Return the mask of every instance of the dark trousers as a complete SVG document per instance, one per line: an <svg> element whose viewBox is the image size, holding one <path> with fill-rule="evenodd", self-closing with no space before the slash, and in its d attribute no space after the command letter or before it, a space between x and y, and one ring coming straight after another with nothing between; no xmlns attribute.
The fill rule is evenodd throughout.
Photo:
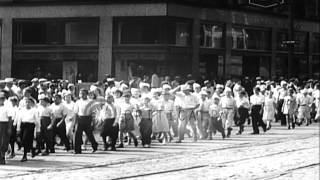
<svg viewBox="0 0 320 180"><path fill-rule="evenodd" d="M209 125L208 130L210 137L212 132L215 134L216 132L217 131L221 133L223 138L225 137L225 131L222 124L222 120L220 119L217 118L219 117L210 117L209 121Z"/></svg>
<svg viewBox="0 0 320 180"><path fill-rule="evenodd" d="M278 101L277 108L277 113L276 118L277 116L276 120L281 122L281 125L284 125L285 127L286 123L286 117L282 112L282 108L284 101L285 100L281 99Z"/></svg>
<svg viewBox="0 0 320 180"><path fill-rule="evenodd" d="M259 126L262 126L263 130L266 131L266 125L262 120L262 115L260 113L262 106L260 105L253 105L251 111L252 121L253 133L259 133Z"/></svg>
<svg viewBox="0 0 320 180"><path fill-rule="evenodd" d="M119 125L113 126L114 122L115 122L115 118L109 118L111 119L106 119L104 120L101 132L101 134L100 134L102 138L103 142L105 146L107 145L106 138L107 137L111 138L110 139L110 143L111 147L115 147L118 137L119 129Z"/></svg>
<svg viewBox="0 0 320 180"><path fill-rule="evenodd" d="M84 131L88 139L91 143L93 149L96 149L98 145L93 135L93 129L91 125L92 120L90 116L80 116L76 122L75 133L75 137L74 141L75 145L75 152L77 153L81 153L82 135Z"/></svg>
<svg viewBox="0 0 320 180"><path fill-rule="evenodd" d="M239 107L238 110L239 115L238 122L236 123L239 127L239 131L241 131L242 133L244 126L244 124L246 120L249 116L248 111L248 109L243 107Z"/></svg>
<svg viewBox="0 0 320 180"><path fill-rule="evenodd" d="M4 161L5 157L5 153L7 152L10 139L8 132L9 122L0 122L0 162L3 161Z"/></svg>
<svg viewBox="0 0 320 180"><path fill-rule="evenodd" d="M62 142L65 146L68 151L70 148L70 142L66 135L66 128L65 121L61 119L57 119L56 122L53 127L53 133L52 138L54 143L55 142L55 138L57 134L60 138ZM59 125L57 124L61 121L62 121Z"/></svg>
<svg viewBox="0 0 320 180"><path fill-rule="evenodd" d="M49 117L41 117L40 121L41 125L40 138L40 142L44 142L46 146L46 151L48 152L49 150L53 150L54 148L54 144L52 140L53 140L52 130L48 130L47 128L51 123L51 118Z"/></svg>
<svg viewBox="0 0 320 180"><path fill-rule="evenodd" d="M17 140L17 134L16 125L12 125L11 131L10 140L11 154L14 154L15 150L14 149L14 145ZM22 145L18 144L19 147Z"/></svg>
<svg viewBox="0 0 320 180"><path fill-rule="evenodd" d="M147 145L145 144L150 145L151 143L152 127L152 120L147 118L142 118L140 124L140 131L141 135L142 145Z"/></svg>
<svg viewBox="0 0 320 180"><path fill-rule="evenodd" d="M22 145L24 148L24 155L28 154L26 153L33 149L33 142L34 136L35 124L33 123L22 123L21 126L21 139Z"/></svg>

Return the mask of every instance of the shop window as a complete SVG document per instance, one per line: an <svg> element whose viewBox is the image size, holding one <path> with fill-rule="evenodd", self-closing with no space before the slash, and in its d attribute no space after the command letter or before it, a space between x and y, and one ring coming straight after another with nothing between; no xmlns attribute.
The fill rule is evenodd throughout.
<svg viewBox="0 0 320 180"><path fill-rule="evenodd" d="M283 41L287 41L288 39L288 32L277 32L277 50L287 51L285 50L287 50L287 46L283 43Z"/></svg>
<svg viewBox="0 0 320 180"><path fill-rule="evenodd" d="M161 25L154 21L138 20L134 21L129 21L120 23L120 43L123 44L159 44L163 42L163 39L159 38L161 37L160 33L161 33L160 27L161 29Z"/></svg>
<svg viewBox="0 0 320 180"><path fill-rule="evenodd" d="M246 40L245 34L246 36L245 30L240 28L232 28L232 48L235 49L247 49L245 40Z"/></svg>
<svg viewBox="0 0 320 180"><path fill-rule="evenodd" d="M312 37L313 37L312 39L313 53L320 53L320 33L314 33Z"/></svg>
<svg viewBox="0 0 320 180"><path fill-rule="evenodd" d="M320 56L318 55L314 55L312 58L312 66L313 70L312 68L313 75L314 77L313 78L319 79L320 77L320 67L319 69L320 65Z"/></svg>
<svg viewBox="0 0 320 180"><path fill-rule="evenodd" d="M123 44L167 44L181 46L186 46L190 44L191 30L191 24L187 22L183 22L175 19L157 18L132 18L120 20L116 20L116 24L117 30L114 30L117 32L117 36L114 36L114 39L117 39L116 43Z"/></svg>
<svg viewBox="0 0 320 180"><path fill-rule="evenodd" d="M297 52L305 52L308 48L308 44L307 42L308 38L307 33L303 32L295 32L294 37L295 37L294 39L296 42L294 46L294 51Z"/></svg>
<svg viewBox="0 0 320 180"><path fill-rule="evenodd" d="M206 24L202 24L200 28L200 36L201 34L200 45L201 47L212 48L223 48L224 46L224 42L223 44L224 38L224 27L221 25Z"/></svg>
<svg viewBox="0 0 320 180"><path fill-rule="evenodd" d="M65 25L65 38L66 44L98 44L99 32L99 24L96 22L67 22Z"/></svg>
<svg viewBox="0 0 320 180"><path fill-rule="evenodd" d="M174 24L176 24L176 29L175 33L176 31L175 45L182 46L187 46L189 44L190 36L190 30L189 32L190 27L188 23L187 23L178 22Z"/></svg>
<svg viewBox="0 0 320 180"><path fill-rule="evenodd" d="M21 44L46 44L47 38L47 26L45 22L25 22L20 24L19 29L20 40Z"/></svg>
<svg viewBox="0 0 320 180"><path fill-rule="evenodd" d="M282 77L286 77L288 73L288 61L286 56L280 56L276 57L275 65L276 67L276 75L279 77L284 76Z"/></svg>
<svg viewBox="0 0 320 180"><path fill-rule="evenodd" d="M294 45L294 51L297 52L305 52L308 48L308 42L307 44L308 37L307 33L303 32L296 32L295 31L293 40L297 42ZM281 32L277 32L277 50L287 51L288 49L288 45L283 43L284 41L288 41L289 39L288 32L282 31Z"/></svg>
<svg viewBox="0 0 320 180"><path fill-rule="evenodd" d="M233 49L247 49L262 50L266 50L270 49L270 32L271 31L248 28L232 28L232 45Z"/></svg>

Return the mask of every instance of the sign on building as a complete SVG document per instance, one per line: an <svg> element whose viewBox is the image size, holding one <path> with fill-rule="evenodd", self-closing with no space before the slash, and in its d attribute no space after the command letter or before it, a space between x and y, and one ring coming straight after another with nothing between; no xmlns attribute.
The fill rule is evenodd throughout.
<svg viewBox="0 0 320 180"><path fill-rule="evenodd" d="M249 0L249 4L252 5L264 8L268 8L279 5L279 4L283 4L284 2L284 0Z"/></svg>

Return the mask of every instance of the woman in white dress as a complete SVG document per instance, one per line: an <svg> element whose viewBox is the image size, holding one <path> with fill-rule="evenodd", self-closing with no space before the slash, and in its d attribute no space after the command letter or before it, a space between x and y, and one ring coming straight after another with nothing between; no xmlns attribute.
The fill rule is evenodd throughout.
<svg viewBox="0 0 320 180"><path fill-rule="evenodd" d="M68 138L68 139L72 141L73 137L73 129L75 121L75 114L74 110L75 108L75 104L72 100L72 93L69 91L64 94L64 101L63 103L64 105L67 109L67 115L65 119L66 129L66 134ZM71 145L73 144L72 142Z"/></svg>
<svg viewBox="0 0 320 180"><path fill-rule="evenodd" d="M273 96L273 92L271 91L267 91L266 94L267 95L264 100L263 107L263 119L264 123L266 123L267 129L268 131L271 127L271 122L275 119L276 107L276 101Z"/></svg>

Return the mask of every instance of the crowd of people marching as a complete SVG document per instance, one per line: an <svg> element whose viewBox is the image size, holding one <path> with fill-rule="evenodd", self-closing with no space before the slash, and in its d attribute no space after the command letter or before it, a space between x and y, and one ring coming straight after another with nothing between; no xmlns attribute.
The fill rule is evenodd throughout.
<svg viewBox="0 0 320 180"><path fill-rule="evenodd" d="M259 77L252 81L247 77L242 80L233 81L229 80L222 84L217 84L212 80L196 81L191 78L183 82L176 76L172 82L168 76L162 81L154 74L150 80L135 78L130 82L118 81L108 76L103 82L92 83L86 88L82 88L65 80L51 80L34 78L30 82L8 78L0 81L0 164L5 164L5 158L15 158L15 150L23 148L22 162L27 160L28 152L33 157L40 154L44 156L55 152L55 144L64 144L66 152L73 149L74 154L82 153L83 145L90 141L93 152L97 151L98 145L95 134L99 133L103 141L104 151L110 148L113 152L118 148L124 148L125 141L129 146L132 141L135 147L140 146L149 148L154 139L164 144L172 142L181 143L186 135L192 137L194 141L205 139L212 140L214 135L218 132L224 139L236 134L242 134L246 123L251 124L253 129L252 134L259 134L259 125L265 133L271 128L273 122L279 122L289 129L293 129L297 126L307 125L320 120L320 85L318 80L310 80L300 83L296 77L288 80L282 79L278 81L265 80ZM232 133L235 128L237 129L237 133ZM248 127L246 131L251 132Z"/></svg>

